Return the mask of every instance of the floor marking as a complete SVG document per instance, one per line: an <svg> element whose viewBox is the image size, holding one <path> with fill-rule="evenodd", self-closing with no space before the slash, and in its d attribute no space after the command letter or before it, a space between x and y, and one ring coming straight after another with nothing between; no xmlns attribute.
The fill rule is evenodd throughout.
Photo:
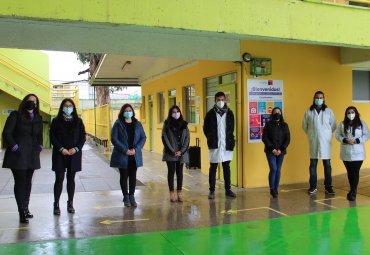
<svg viewBox="0 0 370 255"><path fill-rule="evenodd" d="M316 203L327 206L332 208L336 209L338 208L332 205L327 204L323 202L317 201L315 201Z"/></svg>
<svg viewBox="0 0 370 255"><path fill-rule="evenodd" d="M165 180L167 180L167 178L165 176L161 175L156 175L159 177Z"/></svg>
<svg viewBox="0 0 370 255"><path fill-rule="evenodd" d="M106 220L99 222L102 224L107 225L111 225L113 223L118 223L133 222L143 221L147 221L150 219L135 219L131 220Z"/></svg>
<svg viewBox="0 0 370 255"><path fill-rule="evenodd" d="M365 178L370 177L370 175L366 175L364 176L360 176L360 178Z"/></svg>
<svg viewBox="0 0 370 255"><path fill-rule="evenodd" d="M181 188L187 191L188 191L190 190L184 187Z"/></svg>
<svg viewBox="0 0 370 255"><path fill-rule="evenodd" d="M195 177L185 172L183 174L190 177Z"/></svg>
<svg viewBox="0 0 370 255"><path fill-rule="evenodd" d="M118 206L99 206L93 207L98 210L99 210L111 208L120 208L124 207L124 205L120 205Z"/></svg>
<svg viewBox="0 0 370 255"><path fill-rule="evenodd" d="M281 189L280 192L284 193L294 191L300 190L304 190L308 188L297 188L295 189L288 189L284 190L286 189Z"/></svg>
<svg viewBox="0 0 370 255"><path fill-rule="evenodd" d="M143 167L143 169L149 172L150 172L152 171L148 168L147 167Z"/></svg>
<svg viewBox="0 0 370 255"><path fill-rule="evenodd" d="M241 209L237 210L225 210L221 211L221 214L226 214L230 215L233 214L237 214L238 212L249 211L264 209L270 210L274 212L284 216L289 216L286 214L276 210L269 207L258 207L256 208Z"/></svg>
<svg viewBox="0 0 370 255"><path fill-rule="evenodd" d="M28 227L19 227L17 228L0 228L0 231L13 230L25 230L30 228Z"/></svg>
<svg viewBox="0 0 370 255"><path fill-rule="evenodd" d="M344 199L344 197L338 196L336 197L329 198L314 200L314 202L316 202L330 200L340 199Z"/></svg>

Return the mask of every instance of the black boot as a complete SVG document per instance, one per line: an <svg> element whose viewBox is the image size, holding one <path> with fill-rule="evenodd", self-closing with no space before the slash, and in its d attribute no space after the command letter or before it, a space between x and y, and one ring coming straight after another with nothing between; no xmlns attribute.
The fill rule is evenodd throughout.
<svg viewBox="0 0 370 255"><path fill-rule="evenodd" d="M276 198L277 196L277 195L274 189L270 189L270 193L273 198Z"/></svg>
<svg viewBox="0 0 370 255"><path fill-rule="evenodd" d="M56 215L60 215L61 213L59 206L59 203L54 202L54 203L53 207L54 205L53 214Z"/></svg>
<svg viewBox="0 0 370 255"><path fill-rule="evenodd" d="M75 213L75 210L73 206L73 202L71 201L67 201L67 211L70 213Z"/></svg>
<svg viewBox="0 0 370 255"><path fill-rule="evenodd" d="M19 209L20 223L29 223L29 221L26 216L26 211L23 209L21 209L20 211Z"/></svg>
<svg viewBox="0 0 370 255"><path fill-rule="evenodd" d="M132 206L131 205L131 204L130 200L129 195L124 195L123 201L125 206L128 207Z"/></svg>
<svg viewBox="0 0 370 255"><path fill-rule="evenodd" d="M356 191L351 189L349 193L347 195L347 200L351 201L355 201L356 199Z"/></svg>
<svg viewBox="0 0 370 255"><path fill-rule="evenodd" d="M34 217L33 214L31 214L28 208L28 206L25 210L26 219L27 218L33 218Z"/></svg>
<svg viewBox="0 0 370 255"><path fill-rule="evenodd" d="M136 207L137 207L137 203L136 203L134 195L129 195L129 198L131 206Z"/></svg>

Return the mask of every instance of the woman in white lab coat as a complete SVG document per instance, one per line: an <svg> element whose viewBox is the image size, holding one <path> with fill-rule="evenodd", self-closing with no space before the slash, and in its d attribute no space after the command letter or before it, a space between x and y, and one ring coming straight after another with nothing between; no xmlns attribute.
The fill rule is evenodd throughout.
<svg viewBox="0 0 370 255"><path fill-rule="evenodd" d="M331 154L332 133L336 130L336 120L333 112L325 103L324 92L318 91L314 94L313 103L305 113L302 124L302 127L308 138L310 149L310 165L309 169L310 175L310 187L308 191L309 194L315 194L317 191L317 163L319 159L323 160L325 179L324 183L325 187L325 193L334 195L335 193L332 187L331 166L330 162Z"/></svg>
<svg viewBox="0 0 370 255"><path fill-rule="evenodd" d="M344 120L340 123L336 131L336 138L340 143L340 157L344 164L346 168L349 182L350 186L350 190L346 197L350 201L354 201L356 198L357 188L359 180L359 173L362 163L366 156L364 143L369 139L369 131L367 126L365 122L360 119L360 115L355 107L351 106L346 109L345 114Z"/></svg>

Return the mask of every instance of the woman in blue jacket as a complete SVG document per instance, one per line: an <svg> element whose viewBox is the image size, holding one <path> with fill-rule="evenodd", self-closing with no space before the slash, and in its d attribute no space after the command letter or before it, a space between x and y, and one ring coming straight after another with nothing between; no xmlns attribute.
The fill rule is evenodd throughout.
<svg viewBox="0 0 370 255"><path fill-rule="evenodd" d="M137 168L143 166L142 149L146 140L146 136L142 125L135 117L135 113L132 106L129 104L124 104L121 109L117 119L113 126L111 134L111 140L114 147L110 162L110 166L113 167L118 168L120 173L120 183L123 195L124 196L123 201L125 206L137 206L134 195L136 186L136 176ZM129 189L127 183L127 179L129 183Z"/></svg>

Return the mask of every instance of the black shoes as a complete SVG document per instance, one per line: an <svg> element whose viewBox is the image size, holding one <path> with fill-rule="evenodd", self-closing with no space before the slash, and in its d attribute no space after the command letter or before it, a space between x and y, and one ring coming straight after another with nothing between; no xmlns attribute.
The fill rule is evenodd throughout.
<svg viewBox="0 0 370 255"><path fill-rule="evenodd" d="M59 206L59 203L54 202L53 207L54 207L53 212L54 215L60 215L61 213Z"/></svg>
<svg viewBox="0 0 370 255"><path fill-rule="evenodd" d="M225 193L225 194L227 197L236 198L236 194L230 190L227 190Z"/></svg>
<svg viewBox="0 0 370 255"><path fill-rule="evenodd" d="M136 203L134 195L129 195L129 198L131 206L136 207L137 207L137 203Z"/></svg>
<svg viewBox="0 0 370 255"><path fill-rule="evenodd" d="M68 213L75 213L75 210L73 206L73 202L71 201L67 201L67 209Z"/></svg>
<svg viewBox="0 0 370 255"><path fill-rule="evenodd" d="M124 195L123 200L124 206L129 207L131 206L130 198L129 195Z"/></svg>
<svg viewBox="0 0 370 255"><path fill-rule="evenodd" d="M208 196L208 199L212 200L216 197L215 196L214 192L211 191Z"/></svg>
<svg viewBox="0 0 370 255"><path fill-rule="evenodd" d="M33 218L34 217L33 214L32 215L27 207L25 210L25 214L26 218Z"/></svg>
<svg viewBox="0 0 370 255"><path fill-rule="evenodd" d="M356 191L351 190L347 195L347 200L351 201L355 201L356 199Z"/></svg>
<svg viewBox="0 0 370 255"><path fill-rule="evenodd" d="M21 210L19 211L20 223L29 223L29 221L26 216L26 210Z"/></svg>
<svg viewBox="0 0 370 255"><path fill-rule="evenodd" d="M275 189L270 189L270 193L273 198L277 198L278 196L278 191Z"/></svg>
<svg viewBox="0 0 370 255"><path fill-rule="evenodd" d="M325 192L326 194L335 195L335 192L331 186L327 186L329 187L325 187Z"/></svg>

